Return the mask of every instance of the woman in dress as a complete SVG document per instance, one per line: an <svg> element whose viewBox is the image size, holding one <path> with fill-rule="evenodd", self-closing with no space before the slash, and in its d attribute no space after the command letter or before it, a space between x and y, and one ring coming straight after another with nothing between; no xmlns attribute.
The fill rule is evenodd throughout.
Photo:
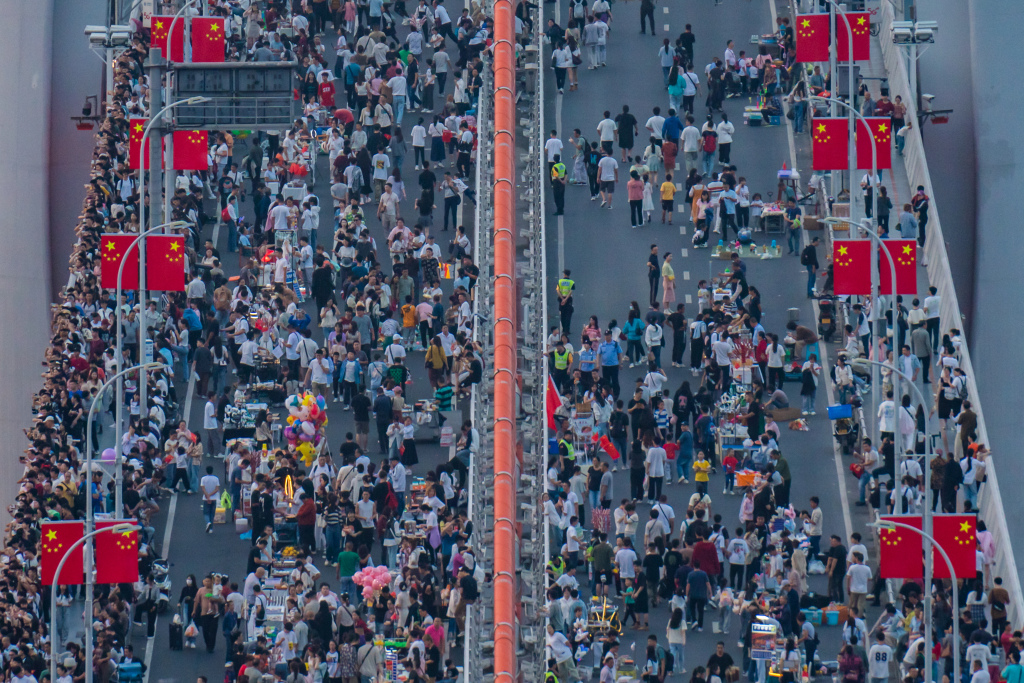
<svg viewBox="0 0 1024 683"><path fill-rule="evenodd" d="M676 299L674 270L671 263L673 257L671 252L667 252L664 256L661 270L662 282L662 311L670 311L670 306L675 303Z"/></svg>

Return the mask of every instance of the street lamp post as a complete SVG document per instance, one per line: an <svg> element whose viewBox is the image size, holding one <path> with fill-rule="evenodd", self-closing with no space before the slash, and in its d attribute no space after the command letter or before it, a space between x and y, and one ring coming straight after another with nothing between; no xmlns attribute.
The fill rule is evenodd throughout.
<svg viewBox="0 0 1024 683"><path fill-rule="evenodd" d="M108 532L119 533L138 531L143 527L128 523L125 523L90 531L74 542L64 553L56 568L53 578L53 589L54 593L58 585L61 572L66 562L78 547L89 541L99 534ZM58 609L56 596L51 594L50 623L50 644L51 648L50 659L50 677L52 681L56 675L57 657L57 619ZM92 602L90 593L88 603L89 612L85 618L87 635L85 676L88 683L92 682L92 648L90 635L92 616L91 612ZM91 584L91 576L86 572L87 582ZM88 501L87 509L91 509L91 501Z"/></svg>
<svg viewBox="0 0 1024 683"><path fill-rule="evenodd" d="M168 61L171 61L171 47L174 28L176 23L188 8L195 4L199 0L188 0L178 11L174 16L171 21L168 33ZM190 55L190 38L191 16L185 22L185 31L183 37L183 57L185 62L191 62Z"/></svg>
<svg viewBox="0 0 1024 683"><path fill-rule="evenodd" d="M185 104L191 105L204 103L211 100L207 97L191 97L170 103L153 115L147 125L140 140L139 150L140 160L140 167L144 166L141 160L145 158L147 139L152 128L170 110ZM139 300L141 309L146 301L145 274L146 262L145 243L139 241ZM145 210L146 206L145 182L146 174L144 168L140 168L140 192L139 224L141 230L146 224ZM146 347L147 331L144 325L140 323L138 357L140 365L146 363ZM139 381L139 396L140 414L146 410L147 375L143 369ZM156 172L160 162L160 154L149 154L151 172ZM151 84L151 97L158 97L160 84L158 81Z"/></svg>
<svg viewBox="0 0 1024 683"><path fill-rule="evenodd" d="M121 486L122 478L121 468L122 464L122 454L120 448L120 441L123 430L123 378L119 378L116 385L115 428L115 449L117 450L115 472L116 485L115 490L116 509L115 518L122 519L122 490ZM123 355L122 323L123 311L121 306L122 286L122 276L127 259L122 257L118 270L116 282L116 303L117 309L116 332L116 350L117 368L121 368L123 361ZM125 256L141 242L143 238L150 234L167 227L175 228L190 224L184 221L175 221L156 226L140 233L124 252ZM145 312L145 304L139 300L139 326L143 329L143 319ZM145 339L144 334L139 337Z"/></svg>
<svg viewBox="0 0 1024 683"><path fill-rule="evenodd" d="M100 405L102 396L107 389L126 374L137 370L141 371L147 368L144 364L122 370L108 379L100 386L89 410L86 429L86 456L85 460L86 476L86 538L93 532L92 472L93 451L92 444L92 424L96 409ZM87 602L87 627L85 631L85 641L86 657L89 664L86 668L86 683L92 683L91 653L92 649L92 631L91 624L93 593L93 585L92 572L93 564L92 543L85 547L85 579ZM166 367L164 363L150 363L149 368ZM120 453L121 444L117 442L116 447Z"/></svg>
<svg viewBox="0 0 1024 683"><path fill-rule="evenodd" d="M852 28L846 14L834 0L826 0L829 4L831 41L830 50L831 95L837 95L836 83L838 76L838 62L837 17L842 17L848 37L848 84L850 103L855 103L854 89L855 85L853 50L853 35ZM850 192L850 202L851 218L854 218L853 184L856 170L855 155L855 119L851 114L848 125L848 157ZM837 98L830 106L830 116L834 117L837 112L837 106L840 102ZM833 182L833 195L837 197L838 193ZM850 107L848 111L855 112L855 108Z"/></svg>
<svg viewBox="0 0 1024 683"><path fill-rule="evenodd" d="M930 612L931 594L930 577L932 573L933 557L930 546L934 546L941 554L951 576L953 616L952 620L953 656L953 677L949 680L960 681L960 664L959 649L960 637L958 612L959 608L957 579L952 562L944 549L930 533L904 523L891 520L882 520L866 525L879 530L893 530L897 528L909 530L921 536L923 541L926 581L924 588L926 610ZM926 612L925 622L926 658L925 683L933 683L930 646L932 625Z"/></svg>
<svg viewBox="0 0 1024 683"><path fill-rule="evenodd" d="M929 625L924 635L925 639L925 664L927 671L931 672L932 654L932 632L930 626L932 622L932 606L929 590L928 595L924 602L924 622ZM929 558L933 523L933 503L926 487L926 503L923 515L924 551ZM922 473L922 478L926 477L930 469L931 460L936 456L932 450L932 441L931 436L928 432L928 422L926 418L925 429L925 467ZM927 405L924 395L911 378L901 371L894 368L893 373L905 381L922 406ZM925 562L925 587L931 587L933 569L931 562ZM854 366L873 365L879 365L879 361L867 359L854 359L850 364ZM895 464L896 472L899 473L902 460L902 453L897 449L893 449L896 455ZM896 498L902 502L901 496L898 492Z"/></svg>

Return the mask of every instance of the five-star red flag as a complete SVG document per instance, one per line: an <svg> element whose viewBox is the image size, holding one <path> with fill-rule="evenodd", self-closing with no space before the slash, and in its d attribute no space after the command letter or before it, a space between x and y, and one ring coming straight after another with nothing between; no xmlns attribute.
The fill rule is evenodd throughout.
<svg viewBox="0 0 1024 683"><path fill-rule="evenodd" d="M80 521L68 521L64 522L42 522L41 527L40 554L40 577L43 585L53 585L57 567L70 547L84 535L84 523ZM81 585L84 581L83 546L81 545L72 552L62 568L58 581L60 585Z"/></svg>
<svg viewBox="0 0 1024 683"><path fill-rule="evenodd" d="M844 118L814 118L812 122L813 170L843 170L848 168L849 151L848 146L848 120Z"/></svg>
<svg viewBox="0 0 1024 683"><path fill-rule="evenodd" d="M132 248L126 259L125 253L138 235L132 234L104 234L101 238L100 246L101 256L101 287L107 289L116 289L118 272L122 259L126 260L121 276L122 289L127 290L138 289L139 281L139 252L137 246Z"/></svg>
<svg viewBox="0 0 1024 683"><path fill-rule="evenodd" d="M837 296L848 295L866 296L871 294L871 253L870 240L833 240L833 274L834 292Z"/></svg>
<svg viewBox="0 0 1024 683"><path fill-rule="evenodd" d="M972 514L944 514L933 516L932 535L949 557L957 579L975 578L976 574L976 550L977 518ZM933 551L933 574L935 578L944 579L950 578L949 569L940 553Z"/></svg>
<svg viewBox="0 0 1024 683"><path fill-rule="evenodd" d="M857 164L857 169L872 169L872 157L871 144L873 139L875 147L875 161L878 170L891 169L892 165L892 140L891 119L887 117L868 117L863 120L858 119L857 124L856 146ZM871 129L870 133L866 130L864 120Z"/></svg>
<svg viewBox="0 0 1024 683"><path fill-rule="evenodd" d="M128 164L130 169L149 168L149 156L148 145L151 139L147 139L147 147L140 160L140 147L145 128L148 124L148 119L138 118L133 118L129 120L130 131L129 144Z"/></svg>
<svg viewBox="0 0 1024 683"><path fill-rule="evenodd" d="M104 584L123 583L133 583L139 580L138 545L138 534L134 531L122 532L110 531L95 535L95 552L96 583ZM131 520L95 521L96 528L100 529L126 523Z"/></svg>
<svg viewBox="0 0 1024 683"><path fill-rule="evenodd" d="M177 170L208 170L208 131L191 130L173 132L173 168Z"/></svg>
<svg viewBox="0 0 1024 683"><path fill-rule="evenodd" d="M220 17L196 17L191 20L191 32L192 62L225 62L225 42L224 19Z"/></svg>
<svg viewBox="0 0 1024 683"><path fill-rule="evenodd" d="M891 578L916 579L923 577L923 561L922 538L917 532L898 527L892 530L880 530L879 577L886 579ZM899 516L880 516L880 521L894 521L921 529L921 515L901 515Z"/></svg>
<svg viewBox="0 0 1024 683"><path fill-rule="evenodd" d="M887 239L883 241L884 247L880 247L878 267L879 271L879 294L884 295L892 295L892 273L889 260L881 250L886 249L892 257L897 282L896 295L916 295L918 291L917 284L917 271L916 257L917 245L915 240L901 240Z"/></svg>
<svg viewBox="0 0 1024 683"><path fill-rule="evenodd" d="M844 14L849 22L853 40L853 61L870 60L870 15L865 12L848 12ZM849 48L849 37L846 24L842 18L842 13L837 13L836 23L837 45L837 61L842 62L850 61Z"/></svg>
<svg viewBox="0 0 1024 683"><path fill-rule="evenodd" d="M154 235L147 238L146 269L146 286L148 290L173 291L184 291L185 287L184 257L185 253L185 244L184 237L179 235Z"/></svg>
<svg viewBox="0 0 1024 683"><path fill-rule="evenodd" d="M799 14L796 20L796 59L799 63L829 61L830 38L829 14Z"/></svg>
<svg viewBox="0 0 1024 683"><path fill-rule="evenodd" d="M555 412L562 404L562 398L559 393L558 389L551 375L549 375L546 390L546 404L548 428L553 431L557 431L557 424L555 420Z"/></svg>
<svg viewBox="0 0 1024 683"><path fill-rule="evenodd" d="M168 33L171 29L173 16L155 15L151 19L151 48L160 48L165 59L177 62L184 62L184 41L185 19L181 16L174 22L174 31L171 41L171 51L168 53Z"/></svg>

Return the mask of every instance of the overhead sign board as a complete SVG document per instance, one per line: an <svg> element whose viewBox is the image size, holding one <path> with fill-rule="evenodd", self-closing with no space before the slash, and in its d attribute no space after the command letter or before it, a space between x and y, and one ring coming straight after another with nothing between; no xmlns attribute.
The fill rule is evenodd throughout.
<svg viewBox="0 0 1024 683"><path fill-rule="evenodd" d="M206 97L211 101L193 105L181 105L175 109L175 123L179 128L218 130L233 128L252 130L278 129L291 125L300 112L294 91L298 84L294 63L241 62L237 63L197 64L174 64L173 99L178 100L193 97Z"/></svg>

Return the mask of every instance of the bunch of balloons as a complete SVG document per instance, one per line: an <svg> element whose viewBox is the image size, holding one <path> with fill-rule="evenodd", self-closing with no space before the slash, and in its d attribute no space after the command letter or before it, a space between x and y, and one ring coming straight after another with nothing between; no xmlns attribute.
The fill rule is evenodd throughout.
<svg viewBox="0 0 1024 683"><path fill-rule="evenodd" d="M381 565L376 567L370 566L355 573L352 577L353 582L357 585L362 586L362 597L367 601L373 598L374 594L390 585L391 577L388 567Z"/></svg>
<svg viewBox="0 0 1024 683"><path fill-rule="evenodd" d="M307 465L311 464L317 453L317 448L324 437L322 431L327 422L326 401L324 397L320 396L314 397L310 392L299 395L289 396L285 403L289 413L287 420L287 426L283 430L283 435L289 444L300 454Z"/></svg>

